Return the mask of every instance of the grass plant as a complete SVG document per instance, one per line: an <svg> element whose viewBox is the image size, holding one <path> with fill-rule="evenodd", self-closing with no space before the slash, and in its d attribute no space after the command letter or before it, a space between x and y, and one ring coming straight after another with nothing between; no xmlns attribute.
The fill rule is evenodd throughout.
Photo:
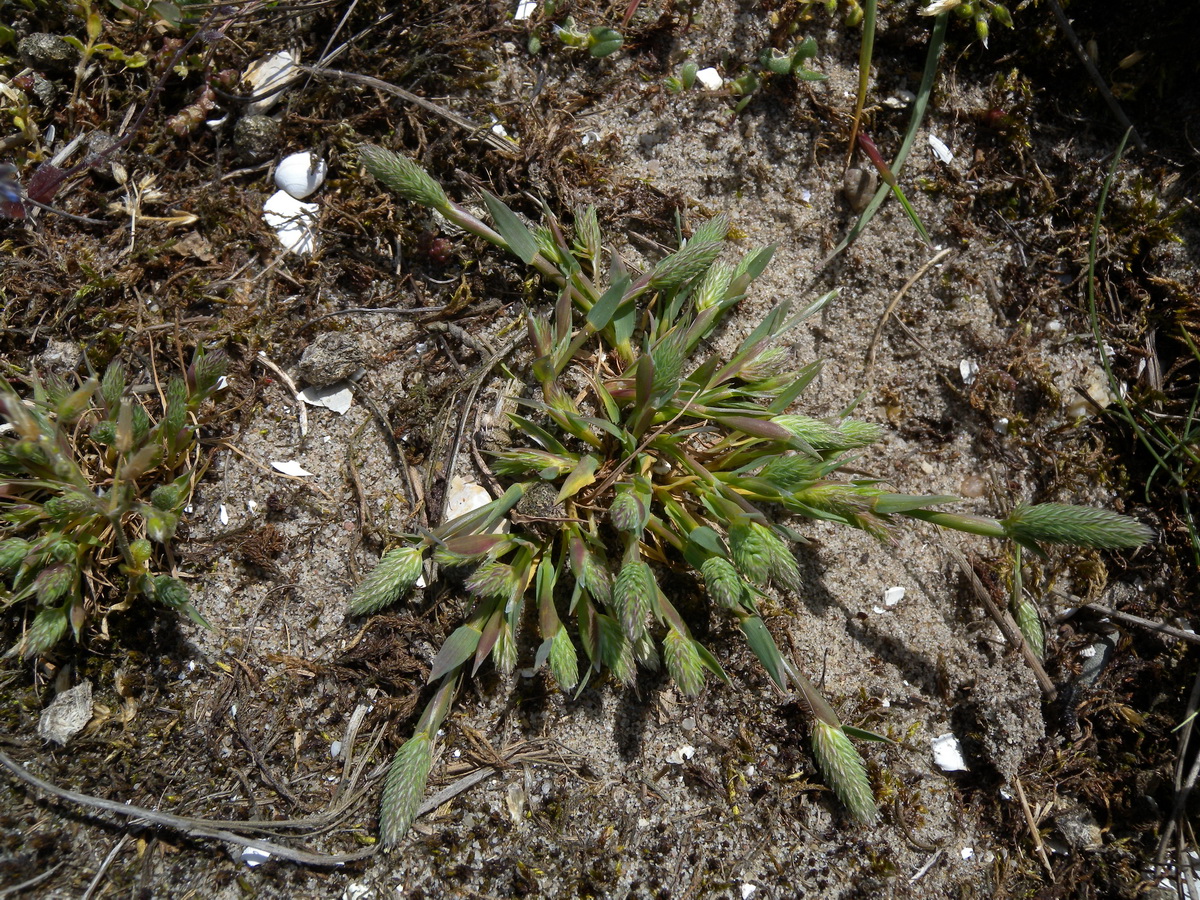
<svg viewBox="0 0 1200 900"><path fill-rule="evenodd" d="M723 259L730 222L720 214L699 225L685 243L643 275L634 274L603 242L594 208L577 211L572 233L545 207L543 225L532 229L495 195L482 194L492 226L471 214L408 158L377 146L362 146L359 155L366 169L391 190L512 254L541 274L553 298L552 309L527 314L532 392L520 399L522 412L509 415L514 445L492 455L491 466L508 487L489 504L427 532L404 536L357 588L349 605L352 615L375 613L410 593L431 557L442 569L460 572L471 603L465 622L450 635L434 660L428 681L436 690L412 737L398 752L384 787L381 822L383 844L395 845L414 819L430 769L436 735L462 680L490 657L504 673L515 669L524 603L535 605L541 641L536 657L564 690L577 692L603 670L631 686L639 668L664 666L682 693L695 697L709 676L729 681L713 653L696 638L663 586L665 572L690 572L715 609L731 618L776 686L798 691L813 714L812 746L819 769L854 820L868 824L878 815L864 764L850 737L876 737L846 726L791 659L782 654L759 608L771 591L801 593L805 588L790 545L804 541L793 520L821 519L860 529L888 543L907 519L1006 540L1040 555L1043 543L1072 543L1095 547L1133 547L1153 534L1134 520L1109 511L1056 504L1020 505L1004 520L936 510L956 497L896 494L875 480L840 477L838 471L881 436L879 426L843 417L813 418L792 408L820 371L820 361L794 369L776 339L832 301L831 292L794 314L781 302L725 360L706 344L771 260L773 247L751 251L734 264Z"/></svg>
<svg viewBox="0 0 1200 900"><path fill-rule="evenodd" d="M32 607L32 619L19 642L8 653L32 656L48 653L69 631L79 641L90 616L128 608L139 595L207 624L189 600L186 585L163 567L182 512L203 469L196 434L200 406L215 392L227 364L224 355L198 352L185 377L174 377L167 385L160 418L155 422L145 404L127 390L126 376L118 363L110 365L101 379L93 377L73 387L60 377L27 378L31 399L23 399L8 381L0 378L0 414L7 423L0 437L0 609L10 614Z"/></svg>

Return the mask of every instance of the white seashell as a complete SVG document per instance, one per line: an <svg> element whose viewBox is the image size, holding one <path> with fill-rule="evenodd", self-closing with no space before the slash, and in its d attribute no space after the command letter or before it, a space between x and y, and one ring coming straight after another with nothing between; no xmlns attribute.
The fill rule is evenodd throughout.
<svg viewBox="0 0 1200 900"><path fill-rule="evenodd" d="M304 203L281 189L271 196L264 205L263 217L266 222L275 232L282 245L287 251L302 255L313 252L316 240L315 229L318 205L314 203Z"/></svg>
<svg viewBox="0 0 1200 900"><path fill-rule="evenodd" d="M934 154L941 162L949 164L953 159L953 153L941 139L930 133L928 140Z"/></svg>
<svg viewBox="0 0 1200 900"><path fill-rule="evenodd" d="M715 67L707 67L696 72L696 79L706 90L713 91L720 90L724 83L720 74Z"/></svg>
<svg viewBox="0 0 1200 900"><path fill-rule="evenodd" d="M253 63L245 72L243 79L251 89L251 94L258 98L249 103L246 110L246 115L260 115L266 113L277 104L286 86L299 77L297 69L299 55L293 51L279 51Z"/></svg>
<svg viewBox="0 0 1200 900"><path fill-rule="evenodd" d="M291 154L280 161L274 175L276 185L296 199L301 200L309 196L323 184L327 173L327 164L309 150Z"/></svg>
<svg viewBox="0 0 1200 900"><path fill-rule="evenodd" d="M964 359L960 361L959 367L960 375L965 385L969 385L973 383L979 371L979 365L976 361L968 359Z"/></svg>
<svg viewBox="0 0 1200 900"><path fill-rule="evenodd" d="M314 473L307 471L298 461L272 461L271 466L276 470L286 475L294 477L312 477Z"/></svg>
<svg viewBox="0 0 1200 900"><path fill-rule="evenodd" d="M682 765L687 761L692 759L696 753L696 749L690 745L683 745L668 754L665 761L669 764L676 765Z"/></svg>
<svg viewBox="0 0 1200 900"><path fill-rule="evenodd" d="M952 733L946 733L933 739L931 743L935 764L942 770L946 772L969 771L958 738Z"/></svg>
<svg viewBox="0 0 1200 900"><path fill-rule="evenodd" d="M466 482L457 475L450 480L449 495L446 514L448 519L456 518L480 508L490 502L492 498L486 489L480 485L470 482Z"/></svg>
<svg viewBox="0 0 1200 900"><path fill-rule="evenodd" d="M353 402L353 389L348 381L341 381L329 386L318 388L310 386L301 391L299 395L303 402L310 405L329 409L340 415L346 414Z"/></svg>

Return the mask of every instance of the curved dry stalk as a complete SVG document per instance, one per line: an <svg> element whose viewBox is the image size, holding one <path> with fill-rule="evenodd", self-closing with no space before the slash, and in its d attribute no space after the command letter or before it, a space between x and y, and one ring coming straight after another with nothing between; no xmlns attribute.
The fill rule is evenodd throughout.
<svg viewBox="0 0 1200 900"><path fill-rule="evenodd" d="M115 814L133 820L142 820L153 825L175 829L191 837L215 839L257 850L302 864L317 866L340 866L346 863L367 858L378 852L378 847L373 847L347 854L323 854L300 850L270 841L247 837L232 830L261 830L263 823L241 822L184 817L93 796L61 788L33 774L0 751L0 764L19 780L46 793L65 801Z"/></svg>

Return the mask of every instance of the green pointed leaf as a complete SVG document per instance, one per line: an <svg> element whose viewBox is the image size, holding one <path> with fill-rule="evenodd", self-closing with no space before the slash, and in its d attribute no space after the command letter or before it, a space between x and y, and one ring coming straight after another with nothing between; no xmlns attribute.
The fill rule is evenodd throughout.
<svg viewBox="0 0 1200 900"><path fill-rule="evenodd" d="M695 641L694 644L701 663L707 670L719 678L727 685L732 685L732 680L715 657L702 643Z"/></svg>
<svg viewBox="0 0 1200 900"><path fill-rule="evenodd" d="M724 556L726 552L723 542L717 532L707 526L699 526L688 533L688 538L690 542L712 554Z"/></svg>
<svg viewBox="0 0 1200 900"><path fill-rule="evenodd" d="M475 653L482 637L482 631L477 625L465 624L454 631L442 646L435 658L427 682L433 683L465 662Z"/></svg>
<svg viewBox="0 0 1200 900"><path fill-rule="evenodd" d="M757 616L748 616L740 620L739 625L750 647L771 678L780 687L786 690L787 680L783 659L774 640L762 619Z"/></svg>
<svg viewBox="0 0 1200 900"><path fill-rule="evenodd" d="M631 280L628 274L620 273L615 278L610 286L600 297L588 312L586 321L594 330L599 331L607 327L620 305L631 284Z"/></svg>
<svg viewBox="0 0 1200 900"><path fill-rule="evenodd" d="M561 502L566 499L572 497L585 487L595 482L595 473L599 464L599 459L591 454L584 457L565 480L556 498L556 502Z"/></svg>
<svg viewBox="0 0 1200 900"><path fill-rule="evenodd" d="M507 205L489 192L483 191L482 196L495 225L497 231L505 240L510 250L528 266L539 253L537 239L524 223Z"/></svg>
<svg viewBox="0 0 1200 900"><path fill-rule="evenodd" d="M482 631L476 648L474 652L474 662L471 674L476 674L479 668L496 647L498 652L497 644L500 640L502 629L505 624L504 616L502 608L497 608L487 622Z"/></svg>
<svg viewBox="0 0 1200 900"><path fill-rule="evenodd" d="M843 725L842 730L848 736L855 739L883 743L895 746L899 746L898 742L884 735L871 731L857 727L848 725Z"/></svg>

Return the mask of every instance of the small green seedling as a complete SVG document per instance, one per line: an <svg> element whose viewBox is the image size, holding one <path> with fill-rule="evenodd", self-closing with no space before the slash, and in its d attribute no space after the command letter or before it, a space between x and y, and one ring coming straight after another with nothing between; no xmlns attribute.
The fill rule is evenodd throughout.
<svg viewBox="0 0 1200 900"><path fill-rule="evenodd" d="M623 44L623 36L617 31L607 26L597 26L584 30L581 25L577 25L573 17L568 16L561 26L555 26L555 32L560 40L569 47L585 49L595 58L602 58L617 52Z"/></svg>

